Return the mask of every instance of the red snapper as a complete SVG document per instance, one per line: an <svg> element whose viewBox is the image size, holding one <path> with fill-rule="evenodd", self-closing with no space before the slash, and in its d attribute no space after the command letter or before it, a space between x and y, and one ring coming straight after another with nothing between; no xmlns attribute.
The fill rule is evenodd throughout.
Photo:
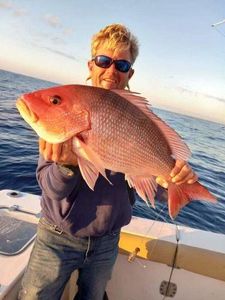
<svg viewBox="0 0 225 300"><path fill-rule="evenodd" d="M140 197L154 206L154 198L157 185L154 178L160 175L165 177L169 182L168 191L168 207L171 218L175 217L181 208L192 200L204 200L215 202L216 198L204 187L200 183L175 185L171 180L170 173L175 164L175 159L187 161L190 155L190 151L179 135L161 119L153 113L147 100L135 93L123 90L108 90L100 88L80 85L64 85L50 88L26 94L17 100L17 108L24 119L36 132L42 138L50 143L61 143L73 137L73 151L77 155L79 168L84 179L90 188L93 189L100 172L107 180L105 169L123 173L130 186L135 188Z"/></svg>

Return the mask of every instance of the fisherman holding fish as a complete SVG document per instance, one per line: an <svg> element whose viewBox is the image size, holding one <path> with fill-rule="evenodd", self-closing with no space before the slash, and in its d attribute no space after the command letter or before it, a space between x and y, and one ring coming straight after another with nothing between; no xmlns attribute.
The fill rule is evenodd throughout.
<svg viewBox="0 0 225 300"><path fill-rule="evenodd" d="M78 121L74 119L74 124L80 128L86 128L86 133L76 135L80 138L65 138L63 143L56 144L52 134L46 139L40 139L40 155L37 170L37 178L42 191L41 203L42 209L42 216L39 222L36 240L27 268L22 281L22 288L20 292L20 299L25 300L44 299L60 299L66 284L72 272L77 269L79 274L77 283L78 291L75 300L99 300L106 299L105 289L108 281L111 277L112 269L117 257L120 231L121 227L129 223L131 219L134 196L132 186L138 190L138 185L134 178L127 176L130 187L128 185L123 172L114 172L101 168L101 162L94 152L86 146L85 141L89 138L86 134L91 128L89 122L90 116L85 110L78 113ZM104 28L93 37L91 47L92 60L88 61L89 78L92 82L92 86L102 88L98 92L107 94L107 90L125 90L129 85L129 81L134 73L133 65L138 55L138 41L125 26L118 24L113 24ZM179 158L170 170L170 181L180 185L184 183L193 184L197 181L197 176L186 162ZM56 91L49 98L42 92L42 99L47 99L57 108L63 100ZM70 115L68 110L61 118L61 124L51 123L53 133L55 125L64 127ZM167 188L169 181L159 175L156 179L157 183ZM27 113L28 107L21 101L18 105L19 110ZM38 117L34 111L25 121L30 122L30 117L35 123ZM38 107L47 115L49 102ZM66 96L70 97L70 88ZM42 136L40 127L37 131ZM104 122L112 122L110 118ZM129 131L124 133L129 136ZM95 160L95 165L90 164ZM103 142L107 144L107 138ZM35 98L32 105L35 105Z"/></svg>

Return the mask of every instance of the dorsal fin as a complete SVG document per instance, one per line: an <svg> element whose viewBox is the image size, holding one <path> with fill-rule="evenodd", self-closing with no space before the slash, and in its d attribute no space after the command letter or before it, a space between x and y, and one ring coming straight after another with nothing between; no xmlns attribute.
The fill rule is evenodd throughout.
<svg viewBox="0 0 225 300"><path fill-rule="evenodd" d="M177 159L187 161L191 154L191 153L188 147L184 142L179 134L161 119L156 115L152 112L150 103L147 99L141 96L139 96L140 94L132 92L125 90L111 90L114 92L124 98L137 107L149 117L160 130L164 136L167 141L169 145L174 158Z"/></svg>

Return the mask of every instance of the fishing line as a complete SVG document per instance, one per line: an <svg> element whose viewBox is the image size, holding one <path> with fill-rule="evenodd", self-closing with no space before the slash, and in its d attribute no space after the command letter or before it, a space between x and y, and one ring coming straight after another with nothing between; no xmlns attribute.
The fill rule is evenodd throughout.
<svg viewBox="0 0 225 300"><path fill-rule="evenodd" d="M176 226L176 240L178 244L179 238L179 229L177 225L174 220L172 220L172 224ZM167 223L169 222L165 219L163 215L161 215L161 217L165 222L164 224L163 222L158 233L158 235L159 237L162 230L166 223ZM152 256L153 252L154 251L159 240L160 239L155 239L155 243L153 247L152 248L151 252L149 254L150 258ZM166 205L165 203L163 207L161 210L158 215L158 218L154 220L154 224L156 220L157 221L157 220L159 218L160 214L164 209ZM152 224L151 228L153 226ZM145 267L147 267L146 265Z"/></svg>
<svg viewBox="0 0 225 300"><path fill-rule="evenodd" d="M167 222L163 216L162 217L161 214L164 210L166 207L167 203L164 203L163 206L159 212L158 211L156 218L152 221L154 221L151 226L150 226L145 234L146 235L147 235L155 224L155 223L159 218L161 216L161 218L165 220ZM149 208L151 209L150 205ZM143 244L143 241L142 242Z"/></svg>
<svg viewBox="0 0 225 300"><path fill-rule="evenodd" d="M160 234L163 228L168 221L167 220L163 215L164 210L167 204L165 203L161 209L158 213L155 219L152 224L148 229L144 235L144 236L148 235L150 231L156 223L160 216L164 221L165 223L162 223L161 225L158 233L157 236L160 236ZM144 264L140 261L140 257L139 259L136 259L138 254L139 253L141 248L143 245L144 241L144 237L143 237L139 247L136 247L134 251L129 255L128 260L130 262L134 262L134 261L144 269L148 268L146 267L148 266ZM170 276L170 281L172 276L172 275L175 264L176 255L177 253L178 243L180 238L179 233L178 223L177 223L173 220L172 219L172 224L176 226L176 233L175 235L177 243L176 250L174 256L171 273ZM151 258L159 240L160 239L155 239L155 240L154 244L149 253L149 257Z"/></svg>
<svg viewBox="0 0 225 300"><path fill-rule="evenodd" d="M135 260L142 247L144 242L144 237L143 237L139 247L136 247L133 252L131 252L128 258L129 263L130 262L134 262L135 261L143 268L147 268L147 266L146 265L141 263L139 260ZM159 218L161 215L161 218L165 220L167 222L164 217L162 217L161 213L163 212L166 206L166 202L158 213L155 219L151 225L147 230L144 235L144 236L148 235L153 226L157 223L156 222ZM151 250L149 254L150 258L152 256L153 252L154 251L156 246L158 242L158 239L155 239L155 241L154 245ZM165 223L162 223L159 230L158 235L159 236L161 232L163 227L164 227Z"/></svg>
<svg viewBox="0 0 225 300"><path fill-rule="evenodd" d="M215 30L224 37L225 37L225 34L217 28L218 27L213 26L214 30Z"/></svg>
<svg viewBox="0 0 225 300"><path fill-rule="evenodd" d="M175 269L177 255L178 251L178 247L180 238L180 233L179 228L175 222L174 224L176 227L176 240L177 242L175 251L173 259L172 266L168 282L167 281L167 286L165 294L162 300L164 300L168 297L167 296L171 297L168 294L168 293L170 286L171 281L174 269Z"/></svg>

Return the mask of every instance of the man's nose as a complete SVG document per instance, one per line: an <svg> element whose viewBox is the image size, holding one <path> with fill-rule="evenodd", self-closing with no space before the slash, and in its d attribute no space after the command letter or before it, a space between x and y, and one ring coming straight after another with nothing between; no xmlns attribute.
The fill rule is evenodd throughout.
<svg viewBox="0 0 225 300"><path fill-rule="evenodd" d="M108 71L113 73L118 71L117 70L115 67L115 63L113 62L108 69Z"/></svg>

